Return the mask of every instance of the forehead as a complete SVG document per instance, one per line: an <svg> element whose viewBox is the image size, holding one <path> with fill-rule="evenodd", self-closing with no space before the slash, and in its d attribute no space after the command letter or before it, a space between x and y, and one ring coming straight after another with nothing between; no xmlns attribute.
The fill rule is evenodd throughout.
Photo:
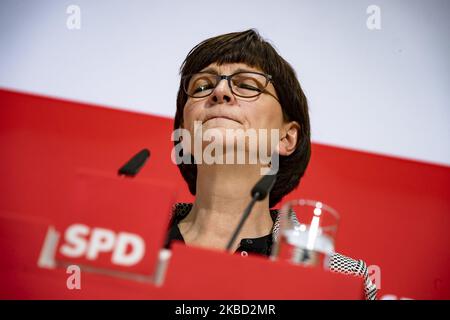
<svg viewBox="0 0 450 320"><path fill-rule="evenodd" d="M219 74L231 74L235 72L243 71L247 71L264 72L259 68L250 66L244 63L228 63L222 64L220 65L216 63L212 63L206 67L201 70L201 72L213 72Z"/></svg>

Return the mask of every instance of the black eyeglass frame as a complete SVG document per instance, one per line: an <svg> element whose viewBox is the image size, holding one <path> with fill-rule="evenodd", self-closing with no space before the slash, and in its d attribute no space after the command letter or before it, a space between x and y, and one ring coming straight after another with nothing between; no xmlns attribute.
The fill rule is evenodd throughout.
<svg viewBox="0 0 450 320"><path fill-rule="evenodd" d="M183 89L187 96L195 99L199 99L207 97L211 95L222 80L227 80L228 85L232 93L237 96L243 98L253 98L265 93L270 95L274 98L280 103L279 99L275 95L270 92L266 90L267 87L271 82L274 86L274 82L271 75L259 72L249 71L241 71L228 75L221 75L209 72L200 72L192 74L186 75L182 78L182 83ZM244 96L237 93L233 90L231 82L231 78L236 75L246 73L261 75L265 77L266 81L265 86L258 91L255 95L249 96ZM212 88L211 92L203 96L193 96L188 93L188 89L189 83L192 77L193 76L199 74L203 74L201 73L212 75L216 77L216 85Z"/></svg>

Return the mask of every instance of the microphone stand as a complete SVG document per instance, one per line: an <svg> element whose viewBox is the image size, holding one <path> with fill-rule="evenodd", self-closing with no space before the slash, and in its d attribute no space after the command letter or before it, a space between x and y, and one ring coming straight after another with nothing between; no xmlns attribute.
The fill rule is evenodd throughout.
<svg viewBox="0 0 450 320"><path fill-rule="evenodd" d="M253 207L255 203L259 200L260 194L259 192L256 192L253 196L251 201L246 208L239 222L239 223L227 245L226 250L231 252L231 248L238 235L244 224L250 214Z"/></svg>
<svg viewBox="0 0 450 320"><path fill-rule="evenodd" d="M262 177L256 184L251 191L252 199L246 208L240 220L238 225L234 231L232 236L230 240L227 245L226 250L231 252L231 248L245 222L249 216L254 205L257 201L261 201L265 199L270 192L276 180L276 173L271 173L273 174L268 174Z"/></svg>

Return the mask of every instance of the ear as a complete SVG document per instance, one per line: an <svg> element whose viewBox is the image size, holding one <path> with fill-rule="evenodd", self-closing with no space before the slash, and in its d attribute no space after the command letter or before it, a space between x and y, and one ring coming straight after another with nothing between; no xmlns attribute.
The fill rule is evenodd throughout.
<svg viewBox="0 0 450 320"><path fill-rule="evenodd" d="M279 154L283 156L288 156L294 152L296 148L300 133L300 125L296 121L292 121L283 125L282 134L280 138L279 149Z"/></svg>

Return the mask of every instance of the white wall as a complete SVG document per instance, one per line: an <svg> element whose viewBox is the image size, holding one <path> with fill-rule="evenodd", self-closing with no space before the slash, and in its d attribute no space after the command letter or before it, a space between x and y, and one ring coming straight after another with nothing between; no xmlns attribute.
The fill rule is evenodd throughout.
<svg viewBox="0 0 450 320"><path fill-rule="evenodd" d="M295 68L311 105L312 135L315 142L450 165L450 121L449 60L450 0L403 0L287 1L107 1L101 0L39 1L1 0L0 8L0 87L42 94L171 117L174 115L176 91L178 87L178 69L188 51L196 44L207 37L253 27L273 42L280 52ZM81 8L81 30L69 30L66 26L66 8L73 3ZM381 8L381 30L369 30L366 25L368 6L374 4Z"/></svg>

